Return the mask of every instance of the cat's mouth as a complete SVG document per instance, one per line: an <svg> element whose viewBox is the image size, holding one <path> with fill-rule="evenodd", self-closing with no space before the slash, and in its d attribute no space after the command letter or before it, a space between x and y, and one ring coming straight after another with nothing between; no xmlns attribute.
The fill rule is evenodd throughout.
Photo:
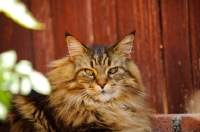
<svg viewBox="0 0 200 132"><path fill-rule="evenodd" d="M104 94L108 92L104 91L103 89L100 93L100 94Z"/></svg>
<svg viewBox="0 0 200 132"><path fill-rule="evenodd" d="M102 92L98 92L100 93L96 96L105 96L103 95L108 96L111 94L109 93L104 90L100 91Z"/></svg>
<svg viewBox="0 0 200 132"><path fill-rule="evenodd" d="M110 87L106 87L103 89L98 87L97 86L95 90L95 88L88 91L91 95L91 97L95 100L93 101L107 102L114 98L117 98L119 93L120 92L118 92L115 90L108 88Z"/></svg>

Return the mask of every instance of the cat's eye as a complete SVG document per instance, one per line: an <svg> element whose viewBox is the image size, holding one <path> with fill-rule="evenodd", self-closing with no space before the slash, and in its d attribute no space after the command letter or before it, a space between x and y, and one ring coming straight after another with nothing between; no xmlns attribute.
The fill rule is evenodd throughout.
<svg viewBox="0 0 200 132"><path fill-rule="evenodd" d="M93 76L94 74L95 73L91 70L87 69L85 69L86 74L90 76Z"/></svg>
<svg viewBox="0 0 200 132"><path fill-rule="evenodd" d="M111 68L108 72L109 74L113 74L117 72L118 71L118 67L113 67L115 68Z"/></svg>

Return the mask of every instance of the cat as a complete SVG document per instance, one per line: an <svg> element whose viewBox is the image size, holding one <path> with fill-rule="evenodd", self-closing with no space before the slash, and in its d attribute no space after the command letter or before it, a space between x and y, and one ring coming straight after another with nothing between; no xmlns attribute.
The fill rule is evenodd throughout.
<svg viewBox="0 0 200 132"><path fill-rule="evenodd" d="M84 45L72 36L68 34L66 35L66 39L69 55L59 60L54 61L49 65L52 69L47 75L53 89L51 95L42 95L35 93L33 93L28 96L23 96L19 95L14 97L13 102L12 111L8 116L6 121L0 128L1 131L22 132L105 132L109 131L130 132L151 132L150 109L147 103L147 94L142 83L140 72L136 65L134 63L131 58L131 52L135 34L134 32L125 37L123 40L115 44L108 46L95 45L91 47Z"/></svg>

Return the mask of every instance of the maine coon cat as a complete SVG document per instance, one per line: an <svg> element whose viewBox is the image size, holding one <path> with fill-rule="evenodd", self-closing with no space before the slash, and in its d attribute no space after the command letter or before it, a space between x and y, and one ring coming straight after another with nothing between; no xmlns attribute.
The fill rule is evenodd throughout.
<svg viewBox="0 0 200 132"><path fill-rule="evenodd" d="M53 90L51 94L47 96L41 95L35 93L28 96L16 96L13 100L13 106L12 111L9 115L4 125L0 127L0 130L15 132L98 132L109 131L132 132L151 132L150 118L149 120L150 112L146 100L147 95L143 86L139 70L133 62L131 58L131 53L134 37L134 33L133 33L126 36L124 39L117 43L109 46L94 45L93 47L89 47L76 40L73 36L66 35L66 40L68 48L69 56L52 62L50 66L53 70L48 73L47 76L52 86Z"/></svg>

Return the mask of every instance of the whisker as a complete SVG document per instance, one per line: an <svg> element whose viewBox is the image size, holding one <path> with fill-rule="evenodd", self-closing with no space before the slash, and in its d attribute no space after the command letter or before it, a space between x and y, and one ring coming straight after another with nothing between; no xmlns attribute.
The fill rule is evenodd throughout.
<svg viewBox="0 0 200 132"><path fill-rule="evenodd" d="M128 85L126 85L126 89L127 88L131 91L138 95L144 96L146 94L144 92L140 91L140 90L135 88Z"/></svg>
<svg viewBox="0 0 200 132"><path fill-rule="evenodd" d="M150 74L150 76L146 78L143 80L141 81L144 82L150 78L151 76Z"/></svg>

